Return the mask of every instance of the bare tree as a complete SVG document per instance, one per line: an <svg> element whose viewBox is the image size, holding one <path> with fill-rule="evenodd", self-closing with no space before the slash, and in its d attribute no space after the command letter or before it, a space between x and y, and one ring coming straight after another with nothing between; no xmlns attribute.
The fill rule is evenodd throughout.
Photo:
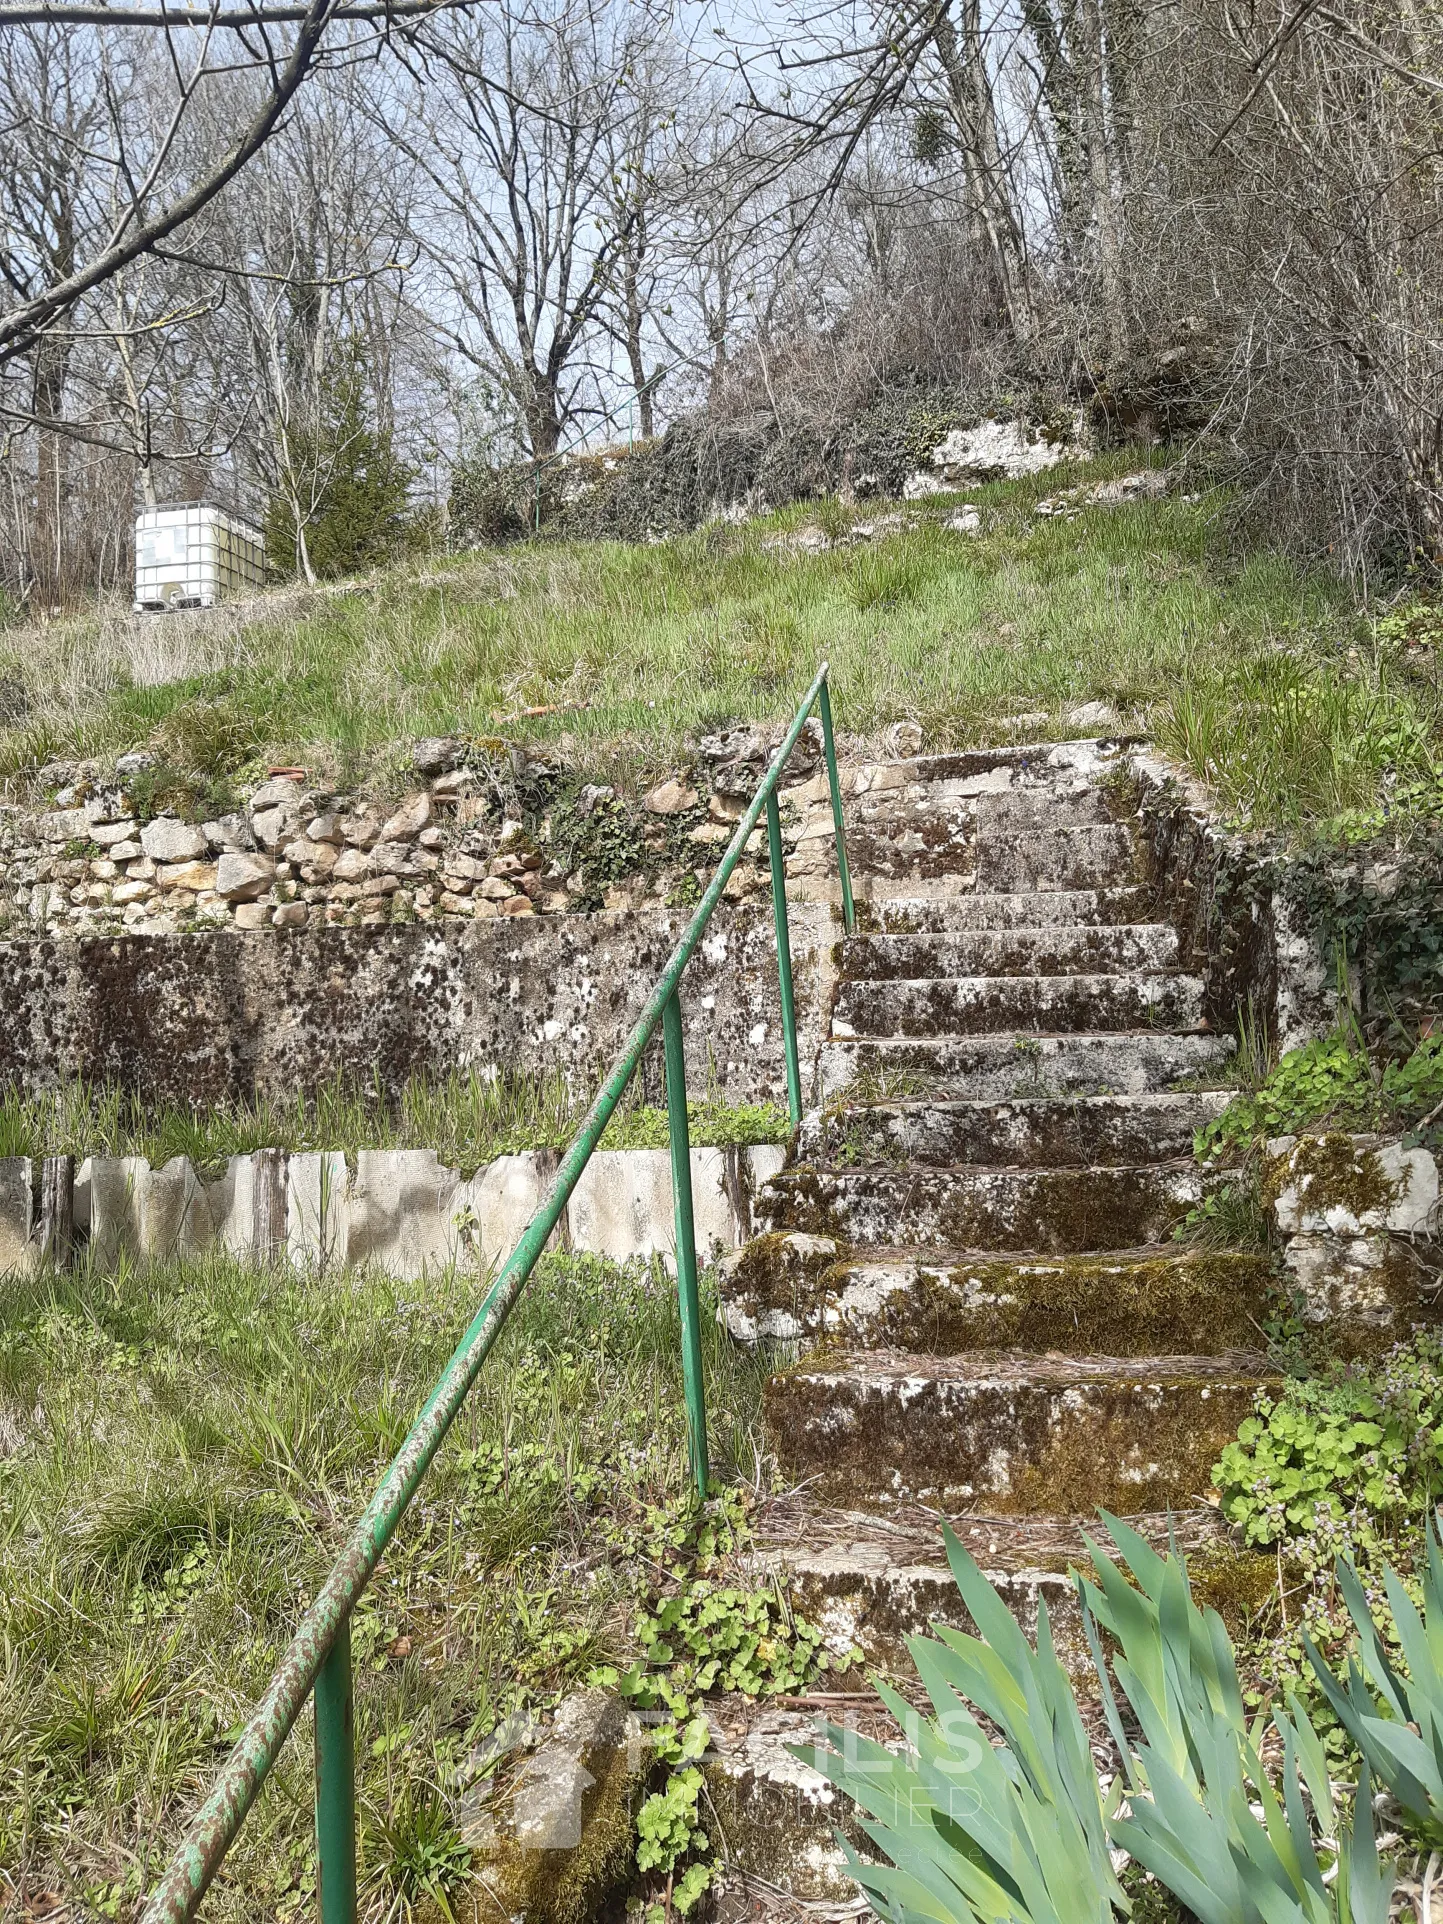
<svg viewBox="0 0 1443 1924"><path fill-rule="evenodd" d="M432 23L417 38L424 51L397 140L426 183L426 244L432 268L450 306L455 350L481 372L497 378L509 399L521 441L534 459L553 457L566 434L606 414L591 355L629 243L633 248L647 193L645 175L613 181L612 163L629 127L646 108L625 83L642 56L649 28L622 8L599 0L578 8L551 4L540 12L500 0L486 12Z"/></svg>

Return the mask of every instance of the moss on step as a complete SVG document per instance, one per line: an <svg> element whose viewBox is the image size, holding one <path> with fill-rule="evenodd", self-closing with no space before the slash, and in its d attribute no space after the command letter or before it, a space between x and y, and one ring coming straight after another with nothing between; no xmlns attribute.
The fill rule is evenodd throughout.
<svg viewBox="0 0 1443 1924"><path fill-rule="evenodd" d="M1278 1603L1278 1564L1273 1557L1226 1541L1193 1550L1187 1557L1187 1570L1194 1596L1200 1607L1216 1609L1235 1644L1256 1632L1261 1621L1276 1614Z"/></svg>
<svg viewBox="0 0 1443 1924"><path fill-rule="evenodd" d="M1110 1257L1079 1255L1048 1261L981 1257L931 1264L922 1259L869 1267L816 1255L802 1268L786 1237L772 1236L748 1246L722 1285L725 1300L753 1318L789 1316L798 1335L826 1335L868 1348L917 1349L944 1356L979 1349L1069 1350L1107 1355L1214 1354L1252 1344L1265 1313L1271 1282L1268 1259L1261 1254L1215 1251ZM805 1239L819 1253L828 1239Z"/></svg>
<svg viewBox="0 0 1443 1924"><path fill-rule="evenodd" d="M899 1500L959 1507L978 1504L1002 1514L1089 1514L1102 1507L1124 1514L1189 1504L1210 1487L1212 1465L1252 1408L1259 1377L1206 1370L1140 1368L1137 1377L1080 1365L999 1362L995 1373L953 1374L919 1357L915 1375L896 1357L872 1372L863 1357L832 1369L824 1353L772 1376L766 1394L767 1429L786 1473L811 1479L819 1497L842 1506L882 1510Z"/></svg>

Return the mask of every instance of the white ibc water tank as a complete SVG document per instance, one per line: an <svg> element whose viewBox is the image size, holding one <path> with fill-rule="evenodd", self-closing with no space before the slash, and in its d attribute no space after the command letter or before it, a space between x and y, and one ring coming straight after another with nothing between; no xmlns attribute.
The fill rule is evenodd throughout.
<svg viewBox="0 0 1443 1924"><path fill-rule="evenodd" d="M137 611L209 606L264 582L264 539L256 528L216 505L204 502L148 508L137 515L134 606Z"/></svg>

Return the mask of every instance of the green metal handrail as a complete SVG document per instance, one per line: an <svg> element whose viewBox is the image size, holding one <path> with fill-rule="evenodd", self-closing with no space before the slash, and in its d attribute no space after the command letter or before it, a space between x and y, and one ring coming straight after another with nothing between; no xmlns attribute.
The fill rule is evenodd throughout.
<svg viewBox="0 0 1443 1924"><path fill-rule="evenodd" d="M321 1924L353 1924L356 1910L354 1715L349 1618L527 1280L659 1023L663 1031L690 1464L698 1491L704 1498L709 1477L679 982L764 808L767 820L789 1110L794 1129L801 1119L801 1091L782 845L776 795L782 773L815 705L822 727L846 931L855 926L825 661L745 813L708 887L563 1159L549 1193L504 1265L317 1595L143 1913L140 1924L179 1924L193 1916L313 1688L315 1693L316 1819Z"/></svg>

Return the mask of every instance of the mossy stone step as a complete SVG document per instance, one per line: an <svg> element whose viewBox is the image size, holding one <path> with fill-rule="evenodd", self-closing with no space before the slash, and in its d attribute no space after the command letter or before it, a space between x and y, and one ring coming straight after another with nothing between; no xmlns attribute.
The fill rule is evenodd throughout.
<svg viewBox="0 0 1443 1924"><path fill-rule="evenodd" d="M1121 823L1101 825L1059 826L1035 830L1010 831L1002 829L977 839L975 869L978 889L999 892L1093 889L1124 885L1139 880L1137 854L1130 830Z"/></svg>
<svg viewBox="0 0 1443 1924"><path fill-rule="evenodd" d="M784 1170L760 1191L755 1209L764 1230L799 1230L862 1247L1043 1252L1049 1254L1129 1249L1163 1241L1203 1193L1203 1176L1191 1162L1177 1165L1035 1169L876 1167L847 1171L806 1167Z"/></svg>
<svg viewBox="0 0 1443 1924"><path fill-rule="evenodd" d="M1211 1486L1211 1468L1253 1405L1256 1391L1277 1381L1256 1353L1135 1358L1026 1356L994 1353L947 1357L870 1351L815 1355L769 1378L765 1396L766 1429L784 1475L807 1485L819 1501L879 1510L904 1501L949 1507L975 1506L1008 1514L1086 1514L1103 1507L1120 1514L1197 1503Z"/></svg>
<svg viewBox="0 0 1443 1924"><path fill-rule="evenodd" d="M1112 889L1034 891L915 897L863 891L859 882L857 909L859 926L864 933L943 933L1047 927L1065 929L1147 922L1151 905L1148 892L1136 884Z"/></svg>
<svg viewBox="0 0 1443 1924"><path fill-rule="evenodd" d="M1139 1095L1023 1098L1002 1102L949 1101L923 1098L886 1102L833 1105L805 1116L797 1139L796 1161L815 1166L851 1167L904 1163L938 1166L995 1165L1052 1167L1135 1164L1190 1155L1195 1133L1222 1112L1232 1098L1228 1091L1147 1092Z"/></svg>
<svg viewBox="0 0 1443 1924"><path fill-rule="evenodd" d="M822 1100L833 1099L859 1086L884 1097L923 1094L971 1101L1099 1093L1130 1094L1166 1090L1179 1080L1226 1082L1237 1047L1232 1038L1208 1033L1172 1034L1155 1029L1065 1034L1024 1029L1017 1032L966 1036L828 1038L819 1055Z"/></svg>
<svg viewBox="0 0 1443 1924"><path fill-rule="evenodd" d="M1196 1031L1203 1022L1203 982L1197 975L1160 973L978 976L924 980L841 982L832 1019L833 1036L930 1037L1040 1029L1051 1032L1128 1030L1149 1022L1168 1031Z"/></svg>
<svg viewBox="0 0 1443 1924"><path fill-rule="evenodd" d="M978 798L977 813L979 832L985 837L1070 827L1110 825L1114 821L1105 793L1095 785L1068 775L1025 785L1013 785L1003 792L985 793Z"/></svg>
<svg viewBox="0 0 1443 1924"><path fill-rule="evenodd" d="M1047 926L946 933L938 932L858 935L841 944L841 973L846 980L890 980L1048 975L1102 975L1176 968L1180 948L1176 931L1166 923L1064 927Z"/></svg>
<svg viewBox="0 0 1443 1924"><path fill-rule="evenodd" d="M738 1341L836 1341L854 1349L912 1350L941 1355L999 1349L1143 1356L1186 1349L1213 1354L1249 1347L1266 1312L1272 1278L1265 1253L1171 1249L1075 1255L1050 1260L995 1253L922 1254L903 1250L866 1260L851 1259L830 1238L779 1234L755 1239L722 1266L720 1289L723 1319Z"/></svg>
<svg viewBox="0 0 1443 1924"><path fill-rule="evenodd" d="M797 1609L823 1631L828 1649L840 1657L859 1647L867 1664L907 1670L906 1640L939 1623L977 1634L947 1565L938 1515L902 1505L890 1516L824 1508L793 1497L758 1518L749 1567L754 1579L780 1581ZM1097 1518L994 1516L971 1511L950 1518L951 1527L1008 1605L1028 1636L1035 1637L1039 1603L1044 1601L1061 1659L1087 1694L1096 1693L1096 1680L1082 1628L1073 1569L1089 1567L1085 1535L1100 1536ZM1194 1591L1239 1630L1276 1581L1273 1558L1236 1548L1217 1510L1200 1505L1129 1517L1130 1525L1162 1551L1173 1541L1187 1554Z"/></svg>

